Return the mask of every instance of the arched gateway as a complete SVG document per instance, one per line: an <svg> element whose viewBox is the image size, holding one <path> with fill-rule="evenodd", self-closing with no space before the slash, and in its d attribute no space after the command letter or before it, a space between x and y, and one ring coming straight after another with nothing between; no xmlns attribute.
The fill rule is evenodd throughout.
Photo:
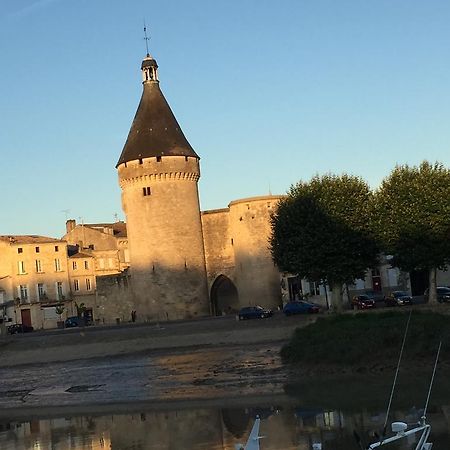
<svg viewBox="0 0 450 450"><path fill-rule="evenodd" d="M234 313L239 309L239 298L237 289L233 282L225 275L220 275L215 280L211 288L211 295L212 311L213 315L218 315Z"/></svg>

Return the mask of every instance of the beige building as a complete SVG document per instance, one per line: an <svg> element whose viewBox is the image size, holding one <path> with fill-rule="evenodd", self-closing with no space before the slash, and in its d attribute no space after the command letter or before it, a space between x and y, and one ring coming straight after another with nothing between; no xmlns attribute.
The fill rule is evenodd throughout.
<svg viewBox="0 0 450 450"><path fill-rule="evenodd" d="M66 312L70 308L70 288L67 263L67 243L61 240L42 236L15 236L0 236L0 297L3 307L3 314L13 323L20 323L38 328L54 328L58 319L55 308L58 303L66 304Z"/></svg>
<svg viewBox="0 0 450 450"><path fill-rule="evenodd" d="M68 257L68 269L71 293L71 297L73 301L72 310L73 315L77 315L77 306L79 307L85 319L91 322L98 318L97 305L96 301L97 289L95 259L93 255L81 252L78 252Z"/></svg>
<svg viewBox="0 0 450 450"><path fill-rule="evenodd" d="M127 231L125 223L120 221L113 223L89 224L77 224L75 220L71 219L66 222L66 233L62 239L68 242L69 248L69 253L81 252L90 255L94 258L94 268L96 276L110 275L120 273L130 266L129 257Z"/></svg>

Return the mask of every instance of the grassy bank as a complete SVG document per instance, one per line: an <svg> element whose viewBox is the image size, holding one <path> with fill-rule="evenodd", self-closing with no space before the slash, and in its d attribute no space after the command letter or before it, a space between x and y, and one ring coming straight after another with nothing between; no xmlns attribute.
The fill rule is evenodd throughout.
<svg viewBox="0 0 450 450"><path fill-rule="evenodd" d="M311 365L321 365L371 367L375 364L382 364L391 365L397 361L406 327L409 315L409 311L390 310L382 313L369 313L347 314L319 318L316 322L306 327L295 330L294 334L290 342L282 348L281 355L285 363L299 363ZM414 361L430 359L434 359L440 340L443 340L440 361L448 361L450 354L449 338L450 334L450 321L448 316L432 312L423 312L413 311L410 323L403 357L404 361Z"/></svg>

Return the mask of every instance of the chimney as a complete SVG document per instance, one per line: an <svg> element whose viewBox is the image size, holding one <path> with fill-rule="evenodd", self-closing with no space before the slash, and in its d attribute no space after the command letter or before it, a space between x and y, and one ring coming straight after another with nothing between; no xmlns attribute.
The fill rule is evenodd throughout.
<svg viewBox="0 0 450 450"><path fill-rule="evenodd" d="M76 220L74 219L70 219L66 221L66 233L68 233L75 229L76 225Z"/></svg>

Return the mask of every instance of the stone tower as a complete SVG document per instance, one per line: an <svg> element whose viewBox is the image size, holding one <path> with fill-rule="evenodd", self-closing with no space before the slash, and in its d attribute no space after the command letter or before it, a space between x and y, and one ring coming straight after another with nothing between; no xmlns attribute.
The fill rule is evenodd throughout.
<svg viewBox="0 0 450 450"><path fill-rule="evenodd" d="M188 142L161 91L159 86L157 61L147 53L142 63L143 93L126 142L117 165L120 186L122 190L122 206L126 216L130 255L131 275L135 307L139 319L158 320L172 320L209 314L209 307L204 248L198 191L198 181L200 176L199 157Z"/></svg>

